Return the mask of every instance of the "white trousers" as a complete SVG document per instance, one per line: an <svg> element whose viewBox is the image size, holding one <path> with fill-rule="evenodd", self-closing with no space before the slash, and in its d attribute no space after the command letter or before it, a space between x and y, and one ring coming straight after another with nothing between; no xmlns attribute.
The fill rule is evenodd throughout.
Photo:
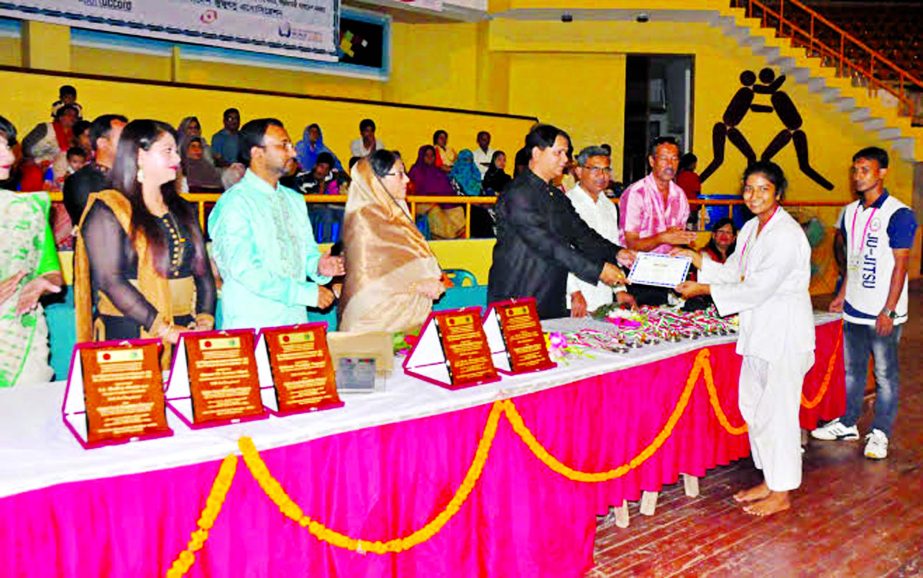
<svg viewBox="0 0 923 578"><path fill-rule="evenodd" d="M763 470L765 482L770 490L780 492L799 488L802 478L802 458L800 444L799 410L804 376L814 363L814 353L793 353L786 351L782 358L773 362L751 356L744 356L739 383L739 409L748 426L752 457L756 468Z"/></svg>

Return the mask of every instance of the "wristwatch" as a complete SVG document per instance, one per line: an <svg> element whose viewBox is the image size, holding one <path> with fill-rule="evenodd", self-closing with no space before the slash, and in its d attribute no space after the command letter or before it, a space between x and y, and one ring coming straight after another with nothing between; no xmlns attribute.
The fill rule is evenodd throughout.
<svg viewBox="0 0 923 578"><path fill-rule="evenodd" d="M895 319L899 316L898 315L895 311L885 307L881 312L891 319Z"/></svg>

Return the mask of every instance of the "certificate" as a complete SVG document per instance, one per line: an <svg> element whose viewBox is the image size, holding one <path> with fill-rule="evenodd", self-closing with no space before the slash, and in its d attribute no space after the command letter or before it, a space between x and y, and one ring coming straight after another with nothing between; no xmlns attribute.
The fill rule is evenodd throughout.
<svg viewBox="0 0 923 578"><path fill-rule="evenodd" d="M638 253L630 272L628 278L633 284L637 284L671 288L685 281L691 263L690 259L683 257L674 257L669 255L657 253Z"/></svg>

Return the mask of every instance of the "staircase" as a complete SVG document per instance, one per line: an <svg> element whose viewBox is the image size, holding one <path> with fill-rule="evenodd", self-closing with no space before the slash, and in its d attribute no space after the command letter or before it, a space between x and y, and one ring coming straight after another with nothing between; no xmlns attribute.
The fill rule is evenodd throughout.
<svg viewBox="0 0 923 578"><path fill-rule="evenodd" d="M824 66L820 58L811 56L806 48L794 46L791 38L778 38L777 28L762 27L762 18L747 17L746 9L731 7L728 2L717 2L718 14L711 23L772 66L779 69L783 74L804 84L813 92L821 95L823 101L849 116L852 122L862 127L898 154L902 160L913 162L923 161L923 127L914 127L909 116L900 116L900 102L883 89L875 91L867 87L855 86L853 78L838 76L838 69L832 66Z"/></svg>

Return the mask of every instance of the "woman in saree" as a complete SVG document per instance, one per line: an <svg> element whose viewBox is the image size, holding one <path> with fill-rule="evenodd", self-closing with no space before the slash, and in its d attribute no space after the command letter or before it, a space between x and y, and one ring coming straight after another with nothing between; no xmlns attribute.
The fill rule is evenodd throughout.
<svg viewBox="0 0 923 578"><path fill-rule="evenodd" d="M79 234L75 262L75 301L78 342L141 338L161 338L166 346L162 362L170 360L170 344L177 343L180 331L213 329L216 289L194 207L177 195L175 182L180 162L173 130L168 124L152 120L137 120L126 125L122 133L111 175L113 189L92 195L85 211Z"/></svg>
<svg viewBox="0 0 923 578"><path fill-rule="evenodd" d="M451 180L445 172L436 166L437 153L435 147L431 145L424 145L419 148L417 160L408 172L408 176L413 186L413 194L421 196L457 196ZM453 239L463 237L465 225L465 214L463 206L444 204L417 204L418 213L426 213L431 235L436 239Z"/></svg>
<svg viewBox="0 0 923 578"><path fill-rule="evenodd" d="M39 298L46 294L60 292L63 284L60 267L48 218L50 203L47 193L17 193L0 189L0 388L46 382L52 378L53 372L49 364L48 330ZM16 129L6 118L0 117L0 181L7 180L14 161L12 148L16 142Z"/></svg>
<svg viewBox="0 0 923 578"><path fill-rule="evenodd" d="M346 208L344 227L344 243L346 275L339 306L340 330L358 332L372 331L407 332L420 327L432 309L432 302L444 292L439 264L410 215L405 198L408 181L402 161L391 151L379 150L356 164L352 171L352 182Z"/></svg>

